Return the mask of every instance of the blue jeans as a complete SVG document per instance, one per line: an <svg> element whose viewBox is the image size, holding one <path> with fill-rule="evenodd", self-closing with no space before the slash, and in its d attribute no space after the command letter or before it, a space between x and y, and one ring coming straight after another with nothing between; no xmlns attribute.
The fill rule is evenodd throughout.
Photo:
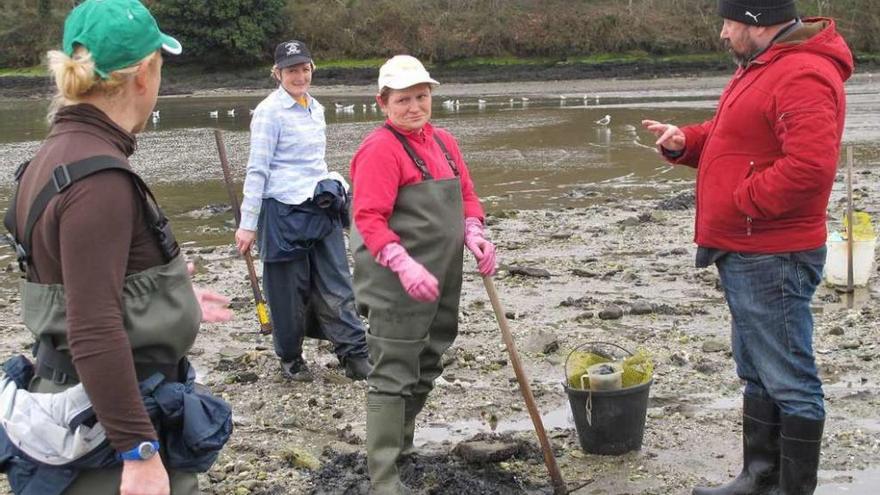
<svg viewBox="0 0 880 495"><path fill-rule="evenodd" d="M812 345L813 323L810 302L820 281L827 251L824 246L815 250L780 254L754 254L730 253L720 259L716 263L732 318L732 348L738 375L745 383L745 394L775 401L784 414L819 420L825 418L822 384L817 372Z"/></svg>
<svg viewBox="0 0 880 495"><path fill-rule="evenodd" d="M335 353L343 363L347 357L368 357L364 326L356 312L351 279L341 226L335 227L330 234L314 244L303 258L291 261L263 263L263 283L273 325L273 338L275 352L282 361L294 361L302 358L302 343L305 336L332 341Z"/></svg>

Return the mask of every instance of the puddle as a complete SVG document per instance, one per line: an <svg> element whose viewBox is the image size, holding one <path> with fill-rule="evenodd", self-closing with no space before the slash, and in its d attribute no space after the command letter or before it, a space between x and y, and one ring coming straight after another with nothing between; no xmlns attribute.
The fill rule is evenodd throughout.
<svg viewBox="0 0 880 495"><path fill-rule="evenodd" d="M417 428L415 436L415 445L423 445L427 443L458 442L471 437L479 433L489 433L493 431L484 420L465 420L446 424L435 424ZM542 420L545 431L549 431L555 428L575 428L569 404L567 402L562 405L542 415ZM499 420L494 431L501 434L534 430L533 422L526 411L514 418Z"/></svg>
<svg viewBox="0 0 880 495"><path fill-rule="evenodd" d="M819 471L820 484L815 493L817 495L837 495L841 494L854 495L876 495L880 490L880 469L870 469L861 471ZM822 480L828 480L829 482L822 483Z"/></svg>

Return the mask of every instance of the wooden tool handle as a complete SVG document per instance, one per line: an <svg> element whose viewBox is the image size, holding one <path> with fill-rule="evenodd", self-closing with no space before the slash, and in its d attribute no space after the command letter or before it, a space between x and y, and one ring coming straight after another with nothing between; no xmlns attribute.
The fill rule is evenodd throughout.
<svg viewBox="0 0 880 495"><path fill-rule="evenodd" d="M551 478L555 495L563 495L568 493L565 482L560 471L544 428L542 420L520 359L511 333L508 327L508 323L495 288L493 280L490 276L483 276L483 281L494 311L502 334L502 338L506 346L523 396L530 416L533 423L542 448L545 463Z"/></svg>
<svg viewBox="0 0 880 495"><path fill-rule="evenodd" d="M260 334L271 334L273 329L266 307L266 303L262 295L255 269L252 257L249 251L243 254L247 266L249 279L253 295L256 305L256 309L261 328ZM226 150L221 129L215 129L214 133L225 183L234 215L236 225L240 225L241 217L238 199L233 184L229 168Z"/></svg>

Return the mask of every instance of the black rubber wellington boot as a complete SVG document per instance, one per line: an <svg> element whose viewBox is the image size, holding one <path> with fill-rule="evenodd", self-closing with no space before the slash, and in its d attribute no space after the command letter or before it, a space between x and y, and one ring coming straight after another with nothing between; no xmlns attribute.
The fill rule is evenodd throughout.
<svg viewBox="0 0 880 495"><path fill-rule="evenodd" d="M824 427L824 420L815 420L794 416L782 415L782 423L781 442L782 446L781 461L780 489L778 493L785 495L812 495L817 485L817 473L819 464L821 443Z"/></svg>
<svg viewBox="0 0 880 495"><path fill-rule="evenodd" d="M345 375L349 378L356 381L362 380L366 380L372 368L368 361L367 357L348 357L345 361Z"/></svg>
<svg viewBox="0 0 880 495"><path fill-rule="evenodd" d="M711 488L698 487L693 490L693 495L764 495L772 493L779 486L780 470L780 411L774 402L753 396L743 395L743 453L744 465L740 474L729 484Z"/></svg>

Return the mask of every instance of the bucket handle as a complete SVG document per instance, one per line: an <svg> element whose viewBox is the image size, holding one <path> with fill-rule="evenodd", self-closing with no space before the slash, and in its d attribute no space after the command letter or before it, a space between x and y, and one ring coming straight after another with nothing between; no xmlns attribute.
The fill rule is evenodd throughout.
<svg viewBox="0 0 880 495"><path fill-rule="evenodd" d="M627 349L619 345L607 342L594 341L596 342L584 342L574 347L569 353L565 361L564 366L565 379L563 383L568 384L569 375L568 372L568 366L571 356L577 351L588 345L592 346L595 345L603 345L612 346L617 348L625 352L630 356L634 354ZM583 375L581 378L581 385L583 389Z"/></svg>

